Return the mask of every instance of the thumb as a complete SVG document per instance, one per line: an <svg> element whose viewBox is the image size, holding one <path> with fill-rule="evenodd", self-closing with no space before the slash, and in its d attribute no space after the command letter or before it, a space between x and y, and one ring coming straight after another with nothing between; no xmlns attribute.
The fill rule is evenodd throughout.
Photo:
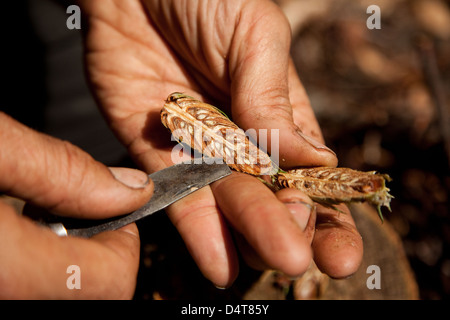
<svg viewBox="0 0 450 320"><path fill-rule="evenodd" d="M0 153L0 190L30 202L58 214L82 218L104 218L130 212L138 208L150 199L153 189L153 185L144 172L135 169L119 168L108 168L74 145L37 132L23 125L6 115L0 112L0 139L2 146Z"/></svg>
<svg viewBox="0 0 450 320"><path fill-rule="evenodd" d="M319 141L321 138L320 131L303 88L299 80L289 56L291 36L289 25L283 14L275 4L264 6L265 12L261 13L261 7L246 6L247 11L237 28L235 35L235 54L230 56L230 72L232 83L231 89L232 99L232 112L233 120L241 127L247 130L254 129L258 134L262 128L267 130L267 142L268 152L274 157L273 152L279 151L280 157L280 166L283 168L295 166L335 166L337 162L335 154ZM311 132L315 132L316 138L311 138ZM253 22L246 25L244 21Z"/></svg>

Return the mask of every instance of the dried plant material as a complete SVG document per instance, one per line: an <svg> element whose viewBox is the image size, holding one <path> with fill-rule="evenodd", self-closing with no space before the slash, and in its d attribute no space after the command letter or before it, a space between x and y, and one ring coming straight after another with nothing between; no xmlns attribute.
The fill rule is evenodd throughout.
<svg viewBox="0 0 450 320"><path fill-rule="evenodd" d="M288 171L280 171L277 175L273 177L274 183L280 188L295 188L305 193L313 200L317 202L328 206L332 206L339 203L360 202L367 201L377 206L378 212L382 221L381 205L390 208L390 201L392 197L389 193L389 189L385 185L386 180L390 182L390 176L373 172L363 172L346 168L316 167L318 168L296 169Z"/></svg>
<svg viewBox="0 0 450 320"><path fill-rule="evenodd" d="M280 169L271 161L270 157L251 142L242 130L229 119L223 112L211 105L204 103L182 93L172 93L167 99L161 113L161 120L164 126L168 128L177 141L183 143L209 157L222 159L234 170L257 176L264 175L271 175L272 185L261 179L260 180L265 183L274 191L284 188L297 188L306 194L314 201L336 209L334 205L341 203L360 202L367 201L377 206L378 212L382 221L381 205L390 208L391 196L385 182L390 180L389 176L372 172L362 172L346 168L319 167L286 171Z"/></svg>
<svg viewBox="0 0 450 320"><path fill-rule="evenodd" d="M243 130L233 123L223 112L211 105L204 103L182 93L172 93L167 99L165 104L161 112L161 120L164 126L170 130L175 138L180 142L184 143L206 156L213 158L221 158L234 170L258 176L261 175L274 175L278 170L277 166L273 163L269 156L252 143L245 134Z"/></svg>

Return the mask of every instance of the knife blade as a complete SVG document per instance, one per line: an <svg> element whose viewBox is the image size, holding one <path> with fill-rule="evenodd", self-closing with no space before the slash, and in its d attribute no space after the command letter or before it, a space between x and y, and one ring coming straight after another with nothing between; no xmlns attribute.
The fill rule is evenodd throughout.
<svg viewBox="0 0 450 320"><path fill-rule="evenodd" d="M200 189L209 184L231 174L230 168L220 158L218 162L214 159L210 159L199 164L198 159L193 161L181 163L164 169L149 175L154 184L154 192L151 199L141 208L127 215L116 218L108 219L107 221L80 228L67 228L60 222L45 224L49 227L57 234L61 236L75 236L87 238L104 231L112 231L139 220L165 208L171 204ZM95 223L93 219L91 223Z"/></svg>

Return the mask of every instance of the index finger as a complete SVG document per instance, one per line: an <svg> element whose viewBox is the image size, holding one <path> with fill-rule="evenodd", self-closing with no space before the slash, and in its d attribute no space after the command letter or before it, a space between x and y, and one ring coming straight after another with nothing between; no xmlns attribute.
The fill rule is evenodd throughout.
<svg viewBox="0 0 450 320"><path fill-rule="evenodd" d="M258 254L269 266L292 276L302 274L309 266L311 259L311 252L310 243L286 206L276 196L272 191L254 177L240 173L233 173L232 175L216 182L211 185L217 202L226 218L235 229L244 236L247 241Z"/></svg>

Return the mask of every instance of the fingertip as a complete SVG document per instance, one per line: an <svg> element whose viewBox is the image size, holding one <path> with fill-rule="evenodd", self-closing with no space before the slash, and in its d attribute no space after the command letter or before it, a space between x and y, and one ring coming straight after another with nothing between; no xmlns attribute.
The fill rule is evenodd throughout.
<svg viewBox="0 0 450 320"><path fill-rule="evenodd" d="M297 243L297 248L293 248L293 252L289 256L289 258L285 260L285 263L277 269L285 274L290 277L296 277L301 275L306 272L312 260L312 251L310 246L307 241L302 241Z"/></svg>
<svg viewBox="0 0 450 320"><path fill-rule="evenodd" d="M280 131L280 141L290 141L290 144L280 144L280 155L282 155L281 166L286 169L302 166L319 166L336 167L338 163L337 157L334 151L333 151L324 144L315 139L305 134L295 126L291 126L291 130ZM301 157L298 156L300 153Z"/></svg>
<svg viewBox="0 0 450 320"><path fill-rule="evenodd" d="M125 226L119 229L117 229L118 232L122 232L127 234L132 238L130 239L134 241L138 241L140 240L139 233L138 229L135 223L131 223L131 224Z"/></svg>
<svg viewBox="0 0 450 320"><path fill-rule="evenodd" d="M127 188L127 192L121 192L119 196L126 198L122 200L122 204L131 203L131 207L128 211L134 210L140 207L146 203L154 193L154 183L151 179L148 174L140 170L131 168L117 167L108 167L109 170L117 181L118 181Z"/></svg>
<svg viewBox="0 0 450 320"><path fill-rule="evenodd" d="M202 252L203 256L204 257L194 256L194 258L203 275L212 282L215 287L220 288L229 288L235 281L239 273L239 266L237 254L234 248L229 247L228 242L232 239L227 239L224 241L225 247L216 241L216 245L211 245L205 248L206 250Z"/></svg>
<svg viewBox="0 0 450 320"><path fill-rule="evenodd" d="M312 259L311 249L309 245L302 245L298 246L298 243L289 246L288 250L280 250L276 253L272 251L273 257L264 256L264 252L258 253L246 240L243 235L236 233L235 238L240 250L243 259L250 268L261 271L269 269L275 269L289 276L295 277L304 273ZM284 256L279 256L280 253ZM265 257L263 259L261 255Z"/></svg>
<svg viewBox="0 0 450 320"><path fill-rule="evenodd" d="M321 245L313 245L315 254L314 260L321 271L329 275L330 277L339 279L348 277L355 273L358 269L362 260L362 250L358 250L361 246L352 239L352 243L346 243L352 247L341 246L340 248L333 248L333 254L325 254L326 251L319 247L322 246L331 245L335 242L341 242L344 235L337 237L331 233L328 234L329 240L325 240Z"/></svg>
<svg viewBox="0 0 450 320"><path fill-rule="evenodd" d="M225 268L222 270L216 270L214 273L207 277L213 284L216 288L221 289L226 289L231 287L237 278L239 273L239 268L236 264L236 266Z"/></svg>
<svg viewBox="0 0 450 320"><path fill-rule="evenodd" d="M312 245L314 252L314 260L321 271L333 278L345 278L355 273L358 269L362 261L363 255L363 243L362 238L354 226L348 223L339 223L331 222L318 222L317 227Z"/></svg>
<svg viewBox="0 0 450 320"><path fill-rule="evenodd" d="M300 275L304 273L310 265L312 258L312 253L310 241L292 216L287 216L283 221L279 220L278 225L273 223L272 227L267 226L269 232L264 232L265 236L259 239L255 246L256 250L263 260L268 265L272 268L292 277Z"/></svg>
<svg viewBox="0 0 450 320"><path fill-rule="evenodd" d="M128 168L120 167L107 167L113 175L115 179L123 184L128 187L134 189L142 189L148 187L153 189L153 184L151 180L148 175L144 172L140 170Z"/></svg>
<svg viewBox="0 0 450 320"><path fill-rule="evenodd" d="M85 187L79 189L79 193L72 200L70 208L66 209L69 215L85 218L101 218L115 216L129 213L141 207L152 198L154 187L154 183L145 172L136 169L116 167L107 167L100 166L101 169L105 168L101 175L99 169L97 175L87 175L85 181ZM61 214L66 213L62 209ZM74 213L69 210L76 210Z"/></svg>

